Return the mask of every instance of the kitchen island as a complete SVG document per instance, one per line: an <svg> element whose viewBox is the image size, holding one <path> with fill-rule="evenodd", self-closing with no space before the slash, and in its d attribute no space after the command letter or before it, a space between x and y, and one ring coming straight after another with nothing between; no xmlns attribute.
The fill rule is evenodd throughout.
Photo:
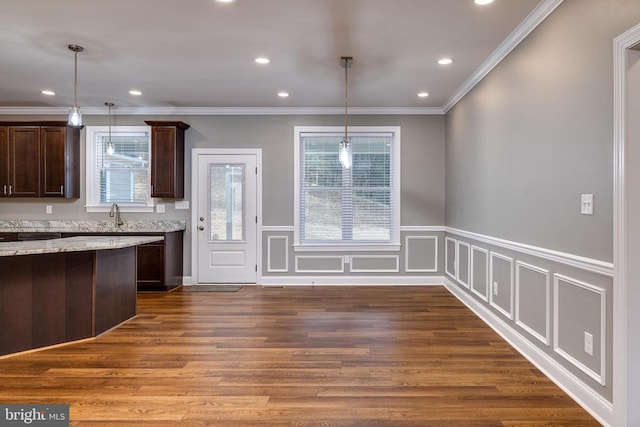
<svg viewBox="0 0 640 427"><path fill-rule="evenodd" d="M162 236L80 236L49 240L0 243L0 356L22 351L94 337L135 316L136 312L136 246L161 241Z"/></svg>
<svg viewBox="0 0 640 427"><path fill-rule="evenodd" d="M19 241L29 239L37 240L55 237L87 236L92 235L109 236L113 235L160 236L165 240L137 246L137 283L138 291L171 291L182 285L183 273L183 234L186 227L185 221L177 220L142 220L132 221L126 220L119 224L112 220L106 221L80 220L0 220L0 241Z"/></svg>

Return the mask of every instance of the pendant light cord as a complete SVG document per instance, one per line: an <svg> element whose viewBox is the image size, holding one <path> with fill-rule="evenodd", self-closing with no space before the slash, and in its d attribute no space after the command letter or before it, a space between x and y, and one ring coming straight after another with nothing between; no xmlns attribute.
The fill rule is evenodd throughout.
<svg viewBox="0 0 640 427"><path fill-rule="evenodd" d="M348 125L347 121L348 113L348 74L349 62L349 58L345 58L344 62L345 74L345 93L344 104L345 108L344 127L344 136L345 144L348 144Z"/></svg>
<svg viewBox="0 0 640 427"><path fill-rule="evenodd" d="M74 50L74 107L77 107L77 61L78 49Z"/></svg>

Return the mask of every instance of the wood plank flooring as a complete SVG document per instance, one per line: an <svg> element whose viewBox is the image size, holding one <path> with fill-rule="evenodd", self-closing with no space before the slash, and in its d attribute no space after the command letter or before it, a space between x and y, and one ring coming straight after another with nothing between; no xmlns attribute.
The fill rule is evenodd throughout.
<svg viewBox="0 0 640 427"><path fill-rule="evenodd" d="M161 294L138 294L138 317L116 329L90 341L0 360L0 403L70 403L71 425L78 426L397 426L418 427L427 426L599 426L595 420L442 287L348 287L272 288L246 287L237 292L177 292Z"/></svg>

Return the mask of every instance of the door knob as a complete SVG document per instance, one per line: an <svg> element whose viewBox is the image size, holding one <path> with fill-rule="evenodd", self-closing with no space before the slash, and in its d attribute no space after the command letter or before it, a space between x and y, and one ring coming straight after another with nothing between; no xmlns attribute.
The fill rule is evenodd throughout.
<svg viewBox="0 0 640 427"><path fill-rule="evenodd" d="M197 228L201 231L205 230L204 229L204 226L200 226Z"/></svg>

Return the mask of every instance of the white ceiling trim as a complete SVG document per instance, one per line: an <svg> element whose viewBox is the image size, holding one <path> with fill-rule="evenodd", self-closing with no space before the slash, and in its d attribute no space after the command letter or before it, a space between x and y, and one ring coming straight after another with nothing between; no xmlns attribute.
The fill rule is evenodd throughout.
<svg viewBox="0 0 640 427"><path fill-rule="evenodd" d="M297 107L292 108L282 107L230 107L226 108L216 107L117 107L114 111L121 115L169 115L204 116L209 115L213 116L220 115L344 115L344 109L340 107ZM442 115L446 112L439 107L349 107L349 115ZM0 107L0 115L68 115L68 107ZM107 115L107 107L81 107L83 115Z"/></svg>
<svg viewBox="0 0 640 427"><path fill-rule="evenodd" d="M470 91L497 65L516 47L539 25L565 0L543 0L523 21L498 47L480 66L456 91L442 107L443 111L446 113Z"/></svg>

